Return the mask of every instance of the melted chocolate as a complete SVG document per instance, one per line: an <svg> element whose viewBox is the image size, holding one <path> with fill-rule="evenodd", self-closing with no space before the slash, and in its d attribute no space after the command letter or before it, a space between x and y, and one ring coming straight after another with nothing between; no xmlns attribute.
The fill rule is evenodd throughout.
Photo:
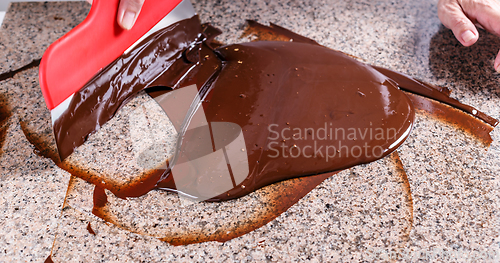
<svg viewBox="0 0 500 263"><path fill-rule="evenodd" d="M403 90L426 97L431 98L449 105L475 116L485 122L494 127L498 124L498 120L491 117L486 114L479 111L472 106L466 105L461 103L455 99L449 97L449 91L441 89L440 88L417 80L403 74L399 73L386 69L374 66L371 66L383 74L387 76L396 81L399 87Z"/></svg>
<svg viewBox="0 0 500 263"><path fill-rule="evenodd" d="M93 198L94 207L104 207L108 201L107 200L107 196L105 192L105 189L101 187L96 185L94 189Z"/></svg>
<svg viewBox="0 0 500 263"><path fill-rule="evenodd" d="M498 121L449 97L449 91L419 81L395 72L361 63L342 53L320 46L316 42L275 25L268 28L251 21L254 27L267 30L291 41L285 42L261 41L211 48L210 41L220 32L209 26L201 26L197 17L179 22L151 36L129 54L121 57L104 69L74 96L68 109L55 123L54 128L61 158L66 157L92 133L113 116L116 111L135 93L148 87L159 86L179 88L195 83L203 97L202 104L207 123L228 122L236 124L242 129L248 154L249 173L245 180L235 187L221 195L202 197L215 201L239 197L271 183L292 178L337 171L379 159L395 150L409 134L414 116L413 104L399 88L441 101L471 113L492 125L496 125ZM154 188L176 191L197 186L176 185L169 169L162 171L154 171L139 189L134 187L112 191L120 197L139 196ZM208 152L200 152L195 142L197 134L182 134L179 153L189 152L191 156L202 156ZM199 192L186 192L190 196L201 197Z"/></svg>
<svg viewBox="0 0 500 263"><path fill-rule="evenodd" d="M210 91L202 105L208 122L228 122L238 124L242 129L248 153L249 174L244 181L232 190L210 199L216 201L239 197L271 183L296 177L319 174L345 169L359 164L371 162L385 156L397 148L409 134L414 117L413 106L406 96L385 76L365 64L360 63L341 53L320 46L303 43L262 41L224 46L215 51L224 62L222 69L215 82L211 83ZM197 137L185 136L180 151L185 151ZM188 187L176 185L178 189L192 189L202 187L194 185ZM165 188L164 182L160 182L158 187Z"/></svg>
<svg viewBox="0 0 500 263"><path fill-rule="evenodd" d="M399 156L398 151L394 151L391 155L391 158L395 166L397 173L401 178L403 182L404 186L404 189L406 193L407 199L406 199L409 205L411 213L409 226L410 226L407 231L407 235L409 239L409 237L411 229L411 226L413 226L413 201L412 194L408 177L405 170L402 162Z"/></svg>
<svg viewBox="0 0 500 263"><path fill-rule="evenodd" d="M257 42L223 46L213 44L212 39L219 31L207 25L200 25L198 17L177 23L151 36L129 54L118 59L93 78L74 98L68 110L56 122L54 128L61 158L66 157L92 133L113 116L116 111L136 92L149 87L162 86L150 90L149 94L155 97L171 90L194 84L206 93L202 105L208 122L231 122L240 125L244 134L250 171L246 179L235 188L209 200L218 201L238 197L277 181L287 180L288 188L271 200L278 204L277 208L251 224L232 231L230 235L220 233L214 236L193 235L164 240L177 245L215 240L225 241L249 232L265 224L283 212L335 171L375 160L392 152L403 142L412 126L414 112L413 106L463 126L478 126L489 137L490 126L464 113L430 100L401 92L398 88L437 100L471 113L494 126L497 121L449 97L448 89L427 84L398 73L361 63L340 52L321 47L316 42L275 25L267 27L251 21L249 27L265 33L264 39L274 39L288 42ZM140 196L155 188L177 191L171 170L154 170L136 183L125 188L105 185L98 181L87 180L95 184L93 213L113 224L116 220L106 210L107 200L104 187L119 197ZM349 149L367 146L382 149L379 156L347 156L347 151L342 155L326 160L325 149L340 141ZM282 150L307 149L315 143L324 150L319 158L310 158L303 155L296 158L272 157L277 149ZM183 143L179 152L189 152L194 155L207 153L196 151L194 134L185 132L181 138ZM356 138L334 140L335 128L356 129ZM393 135L378 139L360 136L376 129L394 130ZM326 130L325 139L312 138L307 128ZM84 179L88 179L83 171L76 171L63 163L57 163L60 167ZM290 131L283 140L269 139L276 136L272 131ZM53 153L40 149L40 153L53 157ZM471 127L470 132L476 136L479 130ZM395 163L402 169L401 163L396 154ZM303 132L294 138L293 129ZM30 135L30 141L36 140Z"/></svg>

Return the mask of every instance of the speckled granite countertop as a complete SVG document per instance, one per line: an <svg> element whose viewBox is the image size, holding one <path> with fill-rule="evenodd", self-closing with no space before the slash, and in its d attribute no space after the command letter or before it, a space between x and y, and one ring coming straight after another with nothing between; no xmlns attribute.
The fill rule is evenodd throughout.
<svg viewBox="0 0 500 263"><path fill-rule="evenodd" d="M0 262L31 261L42 262L52 253L54 262L155 262L164 261L209 262L274 261L357 262L361 261L500 262L500 133L498 128L491 133L493 141L489 148L454 126L423 114L417 114L414 131L398 151L401 163L391 157L344 171L326 180L279 217L253 232L223 243L211 242L181 246L172 246L152 236L133 233L105 222L90 213L92 205L90 185L60 169L49 159L40 156L25 135L34 134L50 135L50 115L45 106L38 84L38 67L32 67L0 82L0 252ZM225 32L218 38L227 44L239 41L245 19L253 19L263 23L272 22L314 39L321 44L358 57L368 63L389 68L453 90L451 96L496 118L500 118L500 89L499 76L492 68L494 58L500 45L500 39L483 31L478 44L468 48L461 47L450 31L440 26L434 0L416 1L318 1L206 0L193 3L203 22L211 22ZM48 45L83 20L91 6L83 2L60 3L16 3L11 5L0 31L0 73L19 68L41 57ZM97 235L90 234L86 227L89 222ZM147 215L139 218L137 224L146 224ZM155 204L154 195L143 198ZM237 201L230 204L238 209Z"/></svg>

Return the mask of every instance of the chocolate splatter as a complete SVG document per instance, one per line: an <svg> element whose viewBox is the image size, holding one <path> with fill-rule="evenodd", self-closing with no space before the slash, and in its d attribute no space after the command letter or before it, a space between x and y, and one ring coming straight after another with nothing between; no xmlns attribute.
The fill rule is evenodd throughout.
<svg viewBox="0 0 500 263"><path fill-rule="evenodd" d="M95 231L92 229L90 221L87 225L87 229L90 234L95 235L96 235Z"/></svg>

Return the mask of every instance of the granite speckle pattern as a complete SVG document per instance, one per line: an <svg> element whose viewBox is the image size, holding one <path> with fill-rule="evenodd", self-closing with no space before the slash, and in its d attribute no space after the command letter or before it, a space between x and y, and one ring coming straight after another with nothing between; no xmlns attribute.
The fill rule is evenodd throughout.
<svg viewBox="0 0 500 263"><path fill-rule="evenodd" d="M90 5L85 2L72 3L69 5L66 3L38 3L23 2L19 3L11 3L3 21L0 31L0 65L0 72L5 72L9 70L14 70L29 63L33 60L41 57L48 46L75 26L84 19L90 9Z"/></svg>
<svg viewBox="0 0 500 263"><path fill-rule="evenodd" d="M175 200L176 195L156 192L125 202L109 195L114 213L125 223L118 227L91 214L93 186L60 169L49 159L40 156L32 144L43 144L53 150L53 140L50 128L50 115L44 104L38 84L38 68L32 68L0 83L0 205L1 209L0 232L0 261L42 261L52 252L54 262L232 262L267 261L358 262L362 261L447 262L500 262L500 133L497 127L492 133L493 143L487 148L474 138L450 124L418 112L413 132L398 150L401 163L392 155L378 161L343 171L326 180L280 216L257 230L223 243L209 242L174 247L155 237L176 225L189 231L194 227L216 229L221 220L233 219L232 224L262 205L257 198L273 188L269 187L244 198L221 204L195 204L192 209L181 208ZM203 22L211 22L225 32L218 38L227 44L248 39L239 39L246 19L253 19L263 23L273 22L313 39L324 45L358 57L365 62L399 71L431 83L452 88L452 96L496 118L500 117L500 95L499 76L492 68L494 58L500 45L500 39L481 30L478 44L468 48L461 47L450 31L441 26L436 14L435 1L367 1L320 1L202 0L193 3ZM89 10L88 3L17 3L11 5L0 31L0 73L20 67L39 57L48 45L81 21ZM115 119L106 125L81 148L76 163L92 155L85 155L104 141L109 142L107 161L112 161L113 148L124 157L117 164L133 169L144 169L136 163L134 143L135 130L125 125L144 123L144 117L136 110L145 106L154 118L154 104L143 94L121 110ZM85 164L106 177L106 162L97 165L90 162ZM90 234L86 227L89 222L97 235ZM125 182L131 178L124 175L115 179ZM166 144L173 132L160 141ZM156 132L154 126L145 133Z"/></svg>
<svg viewBox="0 0 500 263"><path fill-rule="evenodd" d="M0 218L0 244L3 248L0 255L2 262L39 262L44 260L50 253L57 228L61 211L65 197L70 174L58 168L48 159L38 156L32 145L26 140L20 126L18 117L14 115L9 120L7 124L6 139L2 146L0 172Z"/></svg>

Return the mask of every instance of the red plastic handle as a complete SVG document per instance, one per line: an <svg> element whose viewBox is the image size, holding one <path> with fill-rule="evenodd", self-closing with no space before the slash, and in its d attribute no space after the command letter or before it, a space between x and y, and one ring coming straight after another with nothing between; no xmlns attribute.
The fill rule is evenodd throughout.
<svg viewBox="0 0 500 263"><path fill-rule="evenodd" d="M99 71L121 55L128 48L147 32L179 4L182 0L146 0L133 28L127 31L119 26L116 19L119 0L93 0L92 8L85 20L65 35L52 44L46 51L41 61L39 72L40 85L48 108L51 110L80 89Z"/></svg>

